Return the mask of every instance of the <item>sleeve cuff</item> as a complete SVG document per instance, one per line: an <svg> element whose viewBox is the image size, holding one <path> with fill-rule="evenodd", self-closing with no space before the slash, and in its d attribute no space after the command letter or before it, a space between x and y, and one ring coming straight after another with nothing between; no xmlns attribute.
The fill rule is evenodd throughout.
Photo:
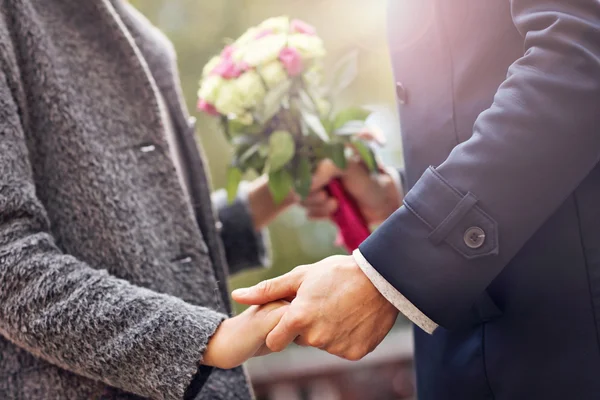
<svg viewBox="0 0 600 400"><path fill-rule="evenodd" d="M244 181L240 186L237 199L232 203L228 203L226 191L222 189L213 193L212 198L213 205L217 211L220 222L220 233L224 246L230 273L237 273L247 269L270 266L271 262L270 245L270 239L267 229L257 231L254 226L248 204L248 185Z"/></svg>
<svg viewBox="0 0 600 400"><path fill-rule="evenodd" d="M424 331L431 334L437 329L438 325L423 313L398 291L386 280L380 275L377 271L365 258L358 248L353 252L353 256L358 265L379 292L393 305L412 322Z"/></svg>
<svg viewBox="0 0 600 400"><path fill-rule="evenodd" d="M192 400L196 399L214 369L215 368L203 365L200 365L197 372L192 379L191 383L186 390L184 396L184 400Z"/></svg>

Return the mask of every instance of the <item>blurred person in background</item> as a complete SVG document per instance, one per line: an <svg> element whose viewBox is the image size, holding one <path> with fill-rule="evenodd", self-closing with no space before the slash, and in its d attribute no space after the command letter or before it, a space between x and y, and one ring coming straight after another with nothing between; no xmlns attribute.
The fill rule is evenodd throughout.
<svg viewBox="0 0 600 400"><path fill-rule="evenodd" d="M600 3L596 0L510 0L478 1L392 0L389 7L389 39L402 127L406 166L401 175L405 196L402 205L384 189L385 182L369 175L359 163L340 173L329 164L315 182L313 195L305 204L314 218L329 218L337 204L318 188L339 174L371 223L382 225L350 256L335 256L250 288L234 292L234 299L245 304L261 304L280 299L294 299L275 329L267 337L267 347L277 352L293 341L320 348L348 359L359 359L374 349L390 330L399 310L415 323L416 362L418 393L421 400L494 399L498 400L563 399L597 399L600 395L600 334L600 118Z"/></svg>
<svg viewBox="0 0 600 400"><path fill-rule="evenodd" d="M229 206L222 191L210 196L206 166L194 140L194 121L190 119L181 96L173 48L164 36L123 0L8 0L0 2L0 319L0 398L5 399L241 399L253 397L243 368L235 368L251 356L265 353L264 339L282 315L285 302L251 308L235 318L227 319L231 311L226 274L268 263L262 228L295 200L291 197L281 205L274 204L264 179L247 184L236 201Z"/></svg>

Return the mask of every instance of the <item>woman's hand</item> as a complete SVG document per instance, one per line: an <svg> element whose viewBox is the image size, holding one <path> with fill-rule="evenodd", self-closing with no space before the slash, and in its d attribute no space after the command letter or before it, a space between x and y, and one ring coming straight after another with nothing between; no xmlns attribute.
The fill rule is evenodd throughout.
<svg viewBox="0 0 600 400"><path fill-rule="evenodd" d="M279 322L288 307L289 303L285 301L278 301L260 306L252 306L238 316L225 320L218 328L209 342L203 357L202 364L223 369L229 369L237 367L252 357L265 355L271 353L265 344L266 337Z"/></svg>

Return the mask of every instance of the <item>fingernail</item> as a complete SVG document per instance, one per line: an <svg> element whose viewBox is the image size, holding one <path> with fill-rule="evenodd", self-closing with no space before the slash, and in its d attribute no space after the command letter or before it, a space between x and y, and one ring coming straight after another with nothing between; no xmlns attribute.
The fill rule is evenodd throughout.
<svg viewBox="0 0 600 400"><path fill-rule="evenodd" d="M242 297L248 294L249 293L249 289L245 288L241 288L233 291L232 294L234 296L238 296Z"/></svg>

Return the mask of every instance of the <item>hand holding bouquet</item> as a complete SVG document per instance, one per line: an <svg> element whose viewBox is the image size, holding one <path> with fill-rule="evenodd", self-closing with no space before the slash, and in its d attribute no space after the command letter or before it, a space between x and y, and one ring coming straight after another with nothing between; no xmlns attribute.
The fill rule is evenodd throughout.
<svg viewBox="0 0 600 400"><path fill-rule="evenodd" d="M230 199L234 198L243 175L249 171L268 175L269 188L276 202L283 201L292 190L304 198L311 190L312 175L320 161L330 158L340 169L345 169L348 155L358 154L368 169L376 174L378 170L374 155L366 139L365 120L371 112L358 106L339 110L334 107L334 100L354 79L357 73L357 57L355 52L343 58L333 70L333 79L325 83L323 61L326 54L324 45L313 27L302 21L281 17L269 19L245 32L239 39L224 48L220 55L213 57L204 68L199 93L198 109L221 118L222 128L234 149L234 156L228 171L228 194ZM328 186L328 192L338 200L339 207L333 218L338 227L344 244L349 251L354 250L369 234L369 228L352 198L347 195L340 181L334 180Z"/></svg>

